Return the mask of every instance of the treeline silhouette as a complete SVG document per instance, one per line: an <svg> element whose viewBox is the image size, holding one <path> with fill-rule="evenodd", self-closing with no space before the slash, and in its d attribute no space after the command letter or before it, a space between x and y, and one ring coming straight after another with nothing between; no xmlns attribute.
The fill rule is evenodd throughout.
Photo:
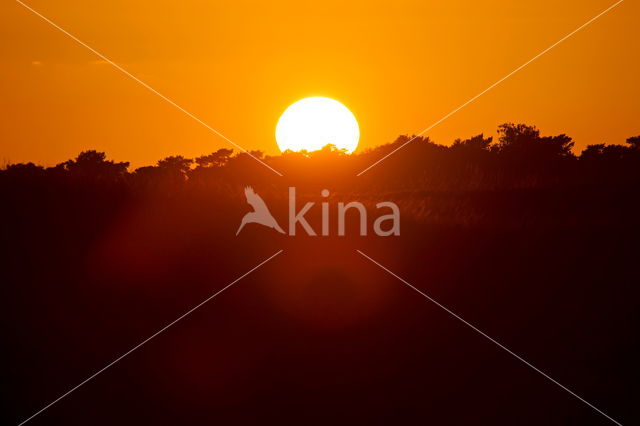
<svg viewBox="0 0 640 426"><path fill-rule="evenodd" d="M569 135L544 136L533 126L509 123L499 126L497 140L479 135L443 146L420 136L362 175L356 175L412 138L404 135L392 143L351 155L329 146L312 153L254 154L283 174L281 178L249 156L226 148L194 159L174 156L137 170L90 149L59 165L11 164L0 171L0 307L0 330L5 361L0 368L3 392L2 424L17 424L282 248L283 253L32 420L46 424L153 424L298 425L413 424L574 425L605 424L608 420L356 253L359 249L623 424L639 424L638 411L638 244L640 233L640 137L632 137L620 145L592 145L577 154ZM321 202L329 202L331 235L324 237L288 236L252 223L235 236L242 217L249 209L242 188L253 186L284 230L288 230L288 186L296 186L298 210L307 201L316 202L306 217L317 231ZM400 237L359 236L355 216L349 216L344 238L335 235L335 203L360 200L372 216L379 200L397 202L401 211Z"/></svg>
<svg viewBox="0 0 640 426"><path fill-rule="evenodd" d="M287 183L300 185L314 183L354 190L395 190L474 189L516 188L617 182L621 183L636 182L640 177L640 136L629 137L624 145L591 144L577 155L573 152L574 143L571 137L564 134L553 136L542 136L536 127L523 124L506 123L498 126L498 140L480 134L466 139L457 139L449 146L436 144L427 137L401 136L394 142L351 155L330 145L316 152L287 152L277 156L266 156L260 151L251 151L252 155L284 174ZM280 184L281 179L245 153L234 153L232 149L223 149L192 159L177 155L162 159L155 165L129 170L129 163L108 160L105 153L90 150L82 152L74 159L46 168L32 163L7 165L0 173L4 182L16 180L32 181L44 178L54 181L67 179L94 184L123 184L146 188L171 188L185 184L206 185L255 182ZM411 142L366 172L358 180L353 177L409 141Z"/></svg>

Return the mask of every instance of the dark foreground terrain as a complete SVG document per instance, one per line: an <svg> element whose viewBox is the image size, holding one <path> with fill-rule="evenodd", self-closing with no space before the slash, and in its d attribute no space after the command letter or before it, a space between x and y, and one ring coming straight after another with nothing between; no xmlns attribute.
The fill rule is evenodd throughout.
<svg viewBox="0 0 640 426"><path fill-rule="evenodd" d="M242 172L212 164L184 170L158 167L131 174L103 158L87 165L81 158L55 170L15 165L0 173L2 196L2 290L2 424L17 424L279 250L281 254L36 417L28 424L210 424L231 425L268 424L605 425L614 423L356 252L362 251L624 425L639 424L638 276L640 189L632 155L608 157L601 151L588 158L563 158L549 170L518 168L495 156L486 145L463 157L426 157L417 165L413 150L357 179L352 171L371 161L330 154L307 167L290 165L284 178L272 177L251 163ZM371 206L378 200L396 201L402 213L400 237L357 236L355 216L347 222L348 236L287 236L253 224L235 236L242 215L249 210L241 191L252 184L284 227L287 215L287 187L297 185L300 201L321 202L320 189L331 189L330 202L361 200ZM318 205L308 220L318 225Z"/></svg>

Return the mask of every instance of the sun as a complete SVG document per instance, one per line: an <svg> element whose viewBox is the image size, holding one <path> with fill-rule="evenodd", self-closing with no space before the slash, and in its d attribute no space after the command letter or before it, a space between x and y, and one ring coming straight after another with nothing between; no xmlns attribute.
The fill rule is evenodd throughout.
<svg viewBox="0 0 640 426"><path fill-rule="evenodd" d="M328 144L333 144L339 149L344 149L348 153L352 153L357 147L360 135L358 123L352 112L340 102L326 97L310 97L299 100L288 107L281 116L277 124L275 136L279 149L283 152L287 150L298 151L304 150L311 151L319 150Z"/></svg>

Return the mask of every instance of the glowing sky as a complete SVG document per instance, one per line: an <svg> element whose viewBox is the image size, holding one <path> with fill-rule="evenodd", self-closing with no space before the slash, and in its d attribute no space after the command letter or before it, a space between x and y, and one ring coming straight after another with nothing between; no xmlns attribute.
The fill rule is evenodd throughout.
<svg viewBox="0 0 640 426"><path fill-rule="evenodd" d="M28 4L169 97L242 146L277 154L274 130L278 117L291 103L308 96L326 96L343 102L356 116L362 133L358 150L391 141L399 134L417 133L613 3L609 0L431 1L328 1L307 3L296 1L249 2L245 1L51 1L30 0ZM34 161L51 165L69 158L86 148L106 151L109 157L141 166L169 155L197 156L230 145L14 2L0 2L0 161ZM590 143L622 143L626 137L640 134L640 48L640 33L637 29L640 7L637 1L627 1L428 133L437 142L443 143L482 132L493 135L497 125L508 120L538 125L543 134L567 133L575 139L578 150Z"/></svg>

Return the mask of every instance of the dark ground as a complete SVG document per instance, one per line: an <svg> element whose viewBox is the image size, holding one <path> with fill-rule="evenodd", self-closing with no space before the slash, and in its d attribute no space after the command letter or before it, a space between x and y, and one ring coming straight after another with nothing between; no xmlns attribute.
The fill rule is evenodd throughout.
<svg viewBox="0 0 640 426"><path fill-rule="evenodd" d="M638 421L637 274L638 222L614 220L610 216L637 214L637 201L603 187L571 195L595 206L608 222L542 223L457 225L425 222L405 216L400 237L287 237L254 225L233 237L244 207L237 203L222 213L213 200L188 198L157 199L121 206L96 194L93 205L80 211L65 203L35 202L4 221L10 246L5 247L2 320L5 345L3 415L7 424L16 424L281 248L285 252L33 420L32 424L211 424L532 424L608 424L605 418L355 252L362 250L623 424ZM476 209L494 217L527 204L527 215L540 218L552 198L556 206L568 197L534 191L494 194ZM585 207L574 201L551 222L572 222Z"/></svg>
<svg viewBox="0 0 640 426"><path fill-rule="evenodd" d="M332 200L391 199L399 204L402 216L400 236L291 237L251 224L236 238L235 231L247 208L241 186L252 182L281 224L286 224L286 190L291 181L274 184L258 179L216 179L214 186L191 182L140 186L128 180L115 182L32 172L20 174L15 171L0 174L2 197L2 282L1 291L3 424L18 424L149 336L279 250L284 252L35 418L28 424L211 424L232 425L269 424L606 425L612 422L357 253L363 251L624 425L639 424L638 251L640 201L637 181L585 183L510 185L501 188L396 190L330 185ZM312 181L299 186L300 199L322 201ZM389 170L380 170L381 181L392 176Z"/></svg>

